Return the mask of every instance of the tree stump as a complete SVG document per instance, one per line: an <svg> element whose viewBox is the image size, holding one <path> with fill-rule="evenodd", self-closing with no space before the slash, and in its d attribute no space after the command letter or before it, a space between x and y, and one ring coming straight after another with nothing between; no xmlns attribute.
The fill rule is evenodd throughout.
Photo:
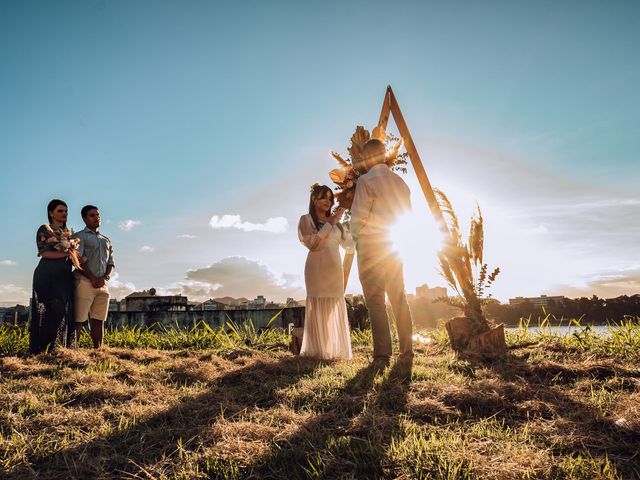
<svg viewBox="0 0 640 480"><path fill-rule="evenodd" d="M291 331L292 338L289 346L290 351L295 355L299 355L301 350L302 344L303 335L304 327L294 327Z"/></svg>
<svg viewBox="0 0 640 480"><path fill-rule="evenodd" d="M506 343L503 323L497 326L484 333L478 335L474 333L471 320L466 317L456 317L446 322L445 326L449 337L452 348L458 353L467 353L478 354L484 357L491 357L504 356L506 353Z"/></svg>

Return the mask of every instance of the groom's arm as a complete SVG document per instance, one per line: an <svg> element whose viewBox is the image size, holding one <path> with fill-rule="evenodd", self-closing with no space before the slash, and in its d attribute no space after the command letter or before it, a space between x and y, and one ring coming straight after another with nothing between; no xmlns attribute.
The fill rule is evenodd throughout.
<svg viewBox="0 0 640 480"><path fill-rule="evenodd" d="M354 198L351 210L351 223L350 227L352 235L356 240L358 239L362 230L366 224L372 208L373 202L373 196L370 191L367 183L361 179L357 184Z"/></svg>

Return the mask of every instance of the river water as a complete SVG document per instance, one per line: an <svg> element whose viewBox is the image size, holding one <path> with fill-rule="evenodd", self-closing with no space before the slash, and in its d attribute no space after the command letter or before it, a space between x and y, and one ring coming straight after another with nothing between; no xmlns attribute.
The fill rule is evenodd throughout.
<svg viewBox="0 0 640 480"><path fill-rule="evenodd" d="M536 333L540 331L549 332L555 335L567 335L584 330L587 326L562 325L560 326L539 327L537 326L529 326L528 330L532 333ZM589 325L588 327L597 334L607 333L611 327L604 325ZM506 332L514 333L519 329L516 327L507 327Z"/></svg>

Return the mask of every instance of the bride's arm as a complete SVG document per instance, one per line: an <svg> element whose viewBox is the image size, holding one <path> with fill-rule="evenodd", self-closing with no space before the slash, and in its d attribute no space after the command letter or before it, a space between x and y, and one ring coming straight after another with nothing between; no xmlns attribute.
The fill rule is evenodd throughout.
<svg viewBox="0 0 640 480"><path fill-rule="evenodd" d="M349 228L349 223L344 223L342 224L344 232L341 236L340 245L342 246L346 253L351 254L355 253L355 242Z"/></svg>
<svg viewBox="0 0 640 480"><path fill-rule="evenodd" d="M319 231L317 231L310 216L309 215L303 215L300 219L298 227L298 236L301 243L306 246L309 250L314 251L321 249L323 247L324 241L329 235L333 227L330 223L326 223Z"/></svg>

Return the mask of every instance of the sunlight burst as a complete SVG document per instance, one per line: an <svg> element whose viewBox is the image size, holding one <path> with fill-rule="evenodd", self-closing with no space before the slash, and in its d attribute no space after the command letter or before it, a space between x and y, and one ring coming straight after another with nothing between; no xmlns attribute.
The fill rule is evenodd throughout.
<svg viewBox="0 0 640 480"><path fill-rule="evenodd" d="M431 285L438 284L445 285L437 273L437 253L442 247L442 236L432 216L428 212L422 211L413 211L401 216L390 230L390 238L393 250L397 252L404 264L405 280L407 292L413 290L416 286L426 283Z"/></svg>

